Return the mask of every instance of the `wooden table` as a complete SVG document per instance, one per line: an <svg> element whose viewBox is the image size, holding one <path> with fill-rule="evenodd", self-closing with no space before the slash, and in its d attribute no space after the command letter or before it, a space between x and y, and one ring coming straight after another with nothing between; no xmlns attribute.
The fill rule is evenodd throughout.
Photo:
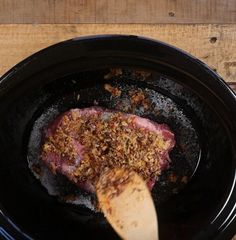
<svg viewBox="0 0 236 240"><path fill-rule="evenodd" d="M141 35L164 41L185 50L200 59L214 69L228 82L235 88L236 76L236 0L208 0L204 1L188 0L150 0L146 1L140 0L69 0L65 1L57 0L0 0L0 76L15 64L32 53L59 41L79 36L86 35L112 33L117 33Z"/></svg>
<svg viewBox="0 0 236 240"><path fill-rule="evenodd" d="M207 0L203 1L191 0L149 0L147 1L139 0L69 0L65 1L57 0L0 0L0 76L17 63L26 57L39 50L57 42L75 37L86 35L116 33L140 35L160 40L169 43L186 51L197 57L207 64L216 71L236 90L236 0Z"/></svg>
<svg viewBox="0 0 236 240"><path fill-rule="evenodd" d="M1 24L0 29L0 75L5 72L15 64L33 53L39 50L57 42L79 36L97 34L103 34L116 33L140 35L164 41L180 48L188 52L197 57L207 64L216 71L228 82L234 87L236 87L236 24L188 24L184 25L180 24Z"/></svg>

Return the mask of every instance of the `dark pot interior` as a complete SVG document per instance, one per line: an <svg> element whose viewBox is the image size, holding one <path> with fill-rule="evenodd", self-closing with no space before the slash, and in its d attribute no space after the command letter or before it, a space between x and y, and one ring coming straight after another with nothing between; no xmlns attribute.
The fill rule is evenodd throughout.
<svg viewBox="0 0 236 240"><path fill-rule="evenodd" d="M61 203L54 197L49 196L46 191L34 177L28 168L27 159L29 137L34 121L47 109L55 105L59 112L75 107L92 106L95 99L102 106L113 108L118 108L112 99L101 90L104 83L109 81L113 84L125 89L131 86L160 94L174 102L178 108L191 122L197 135L200 150L199 159L199 164L194 172L197 163L192 164L191 158L183 160L185 164L172 153L173 163L178 171L189 175L189 182L175 191L175 185L169 185L164 188L157 183L153 192L159 219L160 239L230 239L235 232L236 200L235 178L236 150L236 97L226 84L213 72L202 63L179 50L162 43L131 36L105 36L77 39L68 41L58 44L33 55L12 69L0 79L0 187L1 191L0 200L2 215L0 219L1 229L0 233L11 236L16 239L24 239L28 238L39 239L68 239L82 236L86 239L119 239L101 214L94 213L83 208ZM147 116L158 122L165 122L175 131L179 131L178 119L161 114ZM114 67L122 69L122 75L116 76L108 80L103 77ZM189 173L184 170L188 163L194 174L191 179ZM148 77L133 73L139 73L140 69L152 74ZM146 116L143 112L136 113L142 116ZM77 94L82 98L77 102ZM187 139L189 144L194 139Z"/></svg>

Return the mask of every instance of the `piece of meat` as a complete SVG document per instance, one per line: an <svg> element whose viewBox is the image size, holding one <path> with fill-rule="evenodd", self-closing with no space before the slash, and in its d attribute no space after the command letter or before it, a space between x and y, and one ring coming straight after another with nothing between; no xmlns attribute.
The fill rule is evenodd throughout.
<svg viewBox="0 0 236 240"><path fill-rule="evenodd" d="M59 173L64 175L81 188L88 192L95 192L95 185L101 172L107 168L124 166L132 169L139 173L147 182L148 187L151 190L162 170L168 167L169 163L169 153L175 144L174 135L166 124L158 124L148 119L98 107L92 107L81 109L73 109L62 114L49 124L44 132L42 150L40 158L54 174Z"/></svg>

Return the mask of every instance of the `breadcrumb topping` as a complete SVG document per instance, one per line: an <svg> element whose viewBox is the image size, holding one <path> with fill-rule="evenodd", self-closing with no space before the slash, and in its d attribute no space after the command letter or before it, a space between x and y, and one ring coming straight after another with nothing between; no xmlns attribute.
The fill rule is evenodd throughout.
<svg viewBox="0 0 236 240"><path fill-rule="evenodd" d="M161 154L169 148L170 144L162 135L148 130L142 127L138 127L135 121L135 116L128 115L124 117L124 114L117 112L96 113L88 116L72 110L71 113L63 116L54 134L46 139L43 148L42 154L55 153L59 155L67 165L73 165L78 157L78 151L75 142L80 143L83 147L82 152L83 156L79 165L73 173L77 181L84 181L88 180L95 184L102 171L115 167L128 167L141 175L144 180L155 178L161 173L160 164Z"/></svg>
<svg viewBox="0 0 236 240"><path fill-rule="evenodd" d="M98 190L101 194L106 196L108 200L110 200L114 197L120 195L120 193L122 193L125 188L125 186L131 182L132 182L133 178L135 173L129 169L123 168L116 168L114 172L114 169L110 170L104 172L102 176L101 176L97 185L97 192ZM138 191L140 189L134 189Z"/></svg>
<svg viewBox="0 0 236 240"><path fill-rule="evenodd" d="M105 84L104 87L105 90L109 92L110 92L113 97L119 97L121 94L121 90L119 88L111 86L110 84Z"/></svg>

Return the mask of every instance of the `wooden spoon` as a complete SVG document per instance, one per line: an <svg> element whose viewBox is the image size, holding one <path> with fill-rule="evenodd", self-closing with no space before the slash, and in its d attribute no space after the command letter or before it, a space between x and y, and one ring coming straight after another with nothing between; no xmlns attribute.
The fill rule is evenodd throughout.
<svg viewBox="0 0 236 240"><path fill-rule="evenodd" d="M158 240L158 228L157 217L153 201L149 190L147 187L146 183L139 175L132 171L127 170L123 168L114 168L114 169L106 171L102 174L97 184L97 195L100 206L105 216L111 225L121 238L127 240Z"/></svg>

